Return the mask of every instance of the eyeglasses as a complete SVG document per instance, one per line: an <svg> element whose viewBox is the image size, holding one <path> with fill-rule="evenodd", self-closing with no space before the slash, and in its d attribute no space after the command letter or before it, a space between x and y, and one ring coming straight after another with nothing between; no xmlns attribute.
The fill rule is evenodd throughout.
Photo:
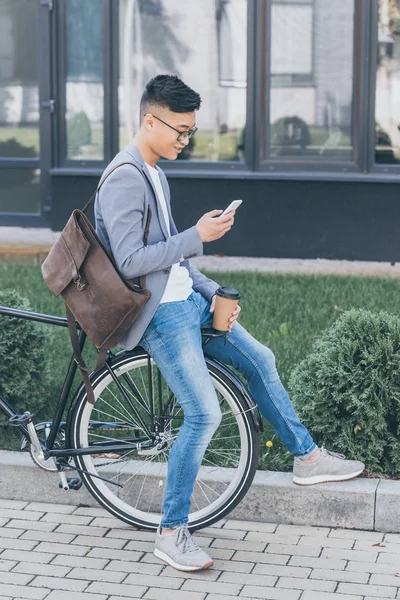
<svg viewBox="0 0 400 600"><path fill-rule="evenodd" d="M180 131L175 128L164 121L158 117L154 115L151 115L165 125L172 129L179 134L177 140L178 141L183 141L189 138L189 139L195 134L198 129L197 127L193 127L193 128L187 131Z"/></svg>

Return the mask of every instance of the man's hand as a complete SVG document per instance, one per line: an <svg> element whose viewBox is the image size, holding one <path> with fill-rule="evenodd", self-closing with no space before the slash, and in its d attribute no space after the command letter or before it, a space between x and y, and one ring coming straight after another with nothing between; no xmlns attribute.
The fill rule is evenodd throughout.
<svg viewBox="0 0 400 600"><path fill-rule="evenodd" d="M224 211L220 210L214 210L204 214L197 223L196 226L199 232L200 236L202 242L210 242L221 238L226 232L230 230L233 225L234 221L235 210L231 211L223 217L217 217Z"/></svg>
<svg viewBox="0 0 400 600"><path fill-rule="evenodd" d="M241 306L237 305L229 320L229 330L228 328L229 334L232 330L232 328L237 320L240 312L241 310ZM216 298L215 294L212 298L210 309L210 312L213 313L215 309Z"/></svg>

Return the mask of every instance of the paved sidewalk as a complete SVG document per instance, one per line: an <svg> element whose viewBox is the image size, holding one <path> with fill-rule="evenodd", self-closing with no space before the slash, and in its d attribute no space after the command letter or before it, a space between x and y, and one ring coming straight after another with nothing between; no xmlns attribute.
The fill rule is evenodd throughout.
<svg viewBox="0 0 400 600"><path fill-rule="evenodd" d="M232 598L288 600L368 600L384 598L400 598L400 535L352 530L268 524L243 521L224 520L212 527L196 533L196 539L215 559L214 568L195 574L178 572L155 558L153 552L154 533L138 531L113 518L102 509L58 504L47 504L0 500L0 599L95 600L149 599L158 600L228 600Z"/></svg>

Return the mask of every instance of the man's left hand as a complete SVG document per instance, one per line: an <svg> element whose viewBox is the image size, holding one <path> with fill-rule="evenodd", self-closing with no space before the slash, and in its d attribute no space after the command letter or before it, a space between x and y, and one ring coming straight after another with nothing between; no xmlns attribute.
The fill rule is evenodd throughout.
<svg viewBox="0 0 400 600"><path fill-rule="evenodd" d="M229 320L229 327L228 331L231 332L232 328L237 320L240 312L242 308L238 305L237 305ZM215 294L212 298L210 309L210 312L213 313L215 309L216 298Z"/></svg>

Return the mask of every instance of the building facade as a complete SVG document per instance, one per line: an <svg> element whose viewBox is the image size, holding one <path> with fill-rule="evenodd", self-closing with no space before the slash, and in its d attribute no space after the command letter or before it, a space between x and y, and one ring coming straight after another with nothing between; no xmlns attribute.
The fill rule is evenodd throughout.
<svg viewBox="0 0 400 600"><path fill-rule="evenodd" d="M309 258L314 257L400 261L400 205L398 184L400 171L400 0L167 0L0 0L0 221L1 225L49 226L56 230L62 228L72 209L83 205L95 188L104 166L137 132L140 95L148 79L159 73L175 73L202 95L202 106L197 115L198 132L176 162L160 161L170 181L174 216L180 230L193 225L205 211L226 206L234 197L244 199L231 232L221 240L205 246L207 252L231 255Z"/></svg>

